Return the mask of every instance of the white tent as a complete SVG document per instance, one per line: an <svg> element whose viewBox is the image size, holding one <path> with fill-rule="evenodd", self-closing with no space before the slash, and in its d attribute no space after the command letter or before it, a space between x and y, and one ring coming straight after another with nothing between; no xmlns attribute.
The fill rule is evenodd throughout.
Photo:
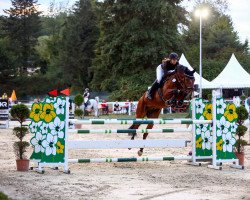
<svg viewBox="0 0 250 200"><path fill-rule="evenodd" d="M233 53L228 63L221 73L212 81L211 82L210 86L203 85L205 86L202 88L207 88L211 89L218 88L222 89L237 88L250 88L250 76L243 68L237 60L234 54Z"/></svg>
<svg viewBox="0 0 250 200"><path fill-rule="evenodd" d="M187 67L188 67L189 70L193 70L193 69L189 63L184 55L185 54L182 54L179 60L179 63ZM203 77L202 79L202 88L206 87L210 87L211 85L211 83L205 79ZM195 79L195 84L200 85L200 76L196 71L194 75Z"/></svg>

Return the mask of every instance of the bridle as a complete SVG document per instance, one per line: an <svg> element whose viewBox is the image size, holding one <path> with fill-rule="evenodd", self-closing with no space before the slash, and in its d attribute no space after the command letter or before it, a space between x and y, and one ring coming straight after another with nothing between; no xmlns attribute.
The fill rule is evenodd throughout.
<svg viewBox="0 0 250 200"><path fill-rule="evenodd" d="M158 92L161 99L166 105L173 104L170 102L176 101L175 99L177 96L178 95L182 93L184 96L183 100L187 98L189 94L191 94L194 90L195 89L194 86L190 87L186 87L185 83L189 80L192 79L194 79L194 76L191 76L185 73L183 69L183 73L178 71L176 68L174 71L167 74L168 76L167 78L163 80L162 84L164 85L167 81L176 79L175 81L178 89L167 89L168 92L172 92L173 94L173 96L169 99L165 99L161 88L158 89ZM182 76L179 74L182 73ZM181 87L178 87L179 86Z"/></svg>

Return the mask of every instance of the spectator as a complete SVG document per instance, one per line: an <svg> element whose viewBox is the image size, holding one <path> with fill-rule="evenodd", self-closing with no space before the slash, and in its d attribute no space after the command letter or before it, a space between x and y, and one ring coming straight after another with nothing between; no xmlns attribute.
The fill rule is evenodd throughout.
<svg viewBox="0 0 250 200"><path fill-rule="evenodd" d="M121 111L121 108L117 100L114 105L114 111Z"/></svg>
<svg viewBox="0 0 250 200"><path fill-rule="evenodd" d="M126 110L126 114L129 114L129 105L130 103L128 99L125 103L125 106L124 106Z"/></svg>
<svg viewBox="0 0 250 200"><path fill-rule="evenodd" d="M6 93L3 93L2 98L3 99L8 99L8 97Z"/></svg>
<svg viewBox="0 0 250 200"><path fill-rule="evenodd" d="M102 100L101 107L103 115L104 114L108 114L108 106L105 100Z"/></svg>

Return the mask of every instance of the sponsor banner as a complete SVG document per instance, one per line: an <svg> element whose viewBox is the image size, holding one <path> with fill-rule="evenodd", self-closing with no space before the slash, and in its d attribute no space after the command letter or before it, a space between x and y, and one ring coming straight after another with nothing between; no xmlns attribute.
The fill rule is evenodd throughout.
<svg viewBox="0 0 250 200"><path fill-rule="evenodd" d="M2 99L0 99L0 110L8 110L8 100Z"/></svg>

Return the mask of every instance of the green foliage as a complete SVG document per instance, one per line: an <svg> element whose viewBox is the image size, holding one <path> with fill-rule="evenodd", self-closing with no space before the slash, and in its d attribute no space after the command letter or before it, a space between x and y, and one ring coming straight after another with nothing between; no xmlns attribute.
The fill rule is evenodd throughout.
<svg viewBox="0 0 250 200"><path fill-rule="evenodd" d="M3 200L10 200L12 199L8 198L8 196L1 192L0 193L0 199Z"/></svg>
<svg viewBox="0 0 250 200"><path fill-rule="evenodd" d="M238 136L235 147L237 152L240 153L244 151L244 146L247 145L247 141L243 140L242 137L244 137L245 134L247 130L247 127L243 125L245 119L246 120L248 117L248 113L245 107L243 106L239 106L238 108L237 106L236 112L238 115L238 119L237 124L238 126L236 132L236 136Z"/></svg>
<svg viewBox="0 0 250 200"><path fill-rule="evenodd" d="M24 127L16 127L13 129L13 133L21 142L25 136L26 135L28 134L28 128Z"/></svg>
<svg viewBox="0 0 250 200"><path fill-rule="evenodd" d="M65 27L62 33L62 42L60 52L60 64L62 67L63 78L65 82L74 87L74 86L87 87L91 79L92 75L90 69L94 55L94 48L99 35L99 30L97 26L97 21L96 16L94 10L94 0L81 0L76 3L75 7L71 15L68 16L65 23Z"/></svg>
<svg viewBox="0 0 250 200"><path fill-rule="evenodd" d="M106 1L98 3L98 11L100 22L100 35L96 47L96 56L93 61L93 78L91 83L91 87L97 90L107 91L112 92L112 98L118 94L120 99L131 94L122 91L121 86L123 82L131 93L136 86L135 93L130 98L138 98L143 91L149 86L149 83L153 82L155 77L155 68L160 64L162 59L168 53L174 50L180 52L179 43L180 42L177 28L177 24L186 22L184 17L185 11L179 5L180 1L173 0L169 1L164 0L148 1L143 0L133 1ZM140 75L146 77L149 72L151 76L149 80L141 82L141 78L137 79L133 77ZM119 95L119 91L126 94Z"/></svg>
<svg viewBox="0 0 250 200"><path fill-rule="evenodd" d="M81 94L77 94L74 99L74 103L79 107L81 106L84 100L83 96Z"/></svg>
<svg viewBox="0 0 250 200"><path fill-rule="evenodd" d="M191 65L198 68L199 64L199 40L200 36L199 27L199 18L196 18L194 14L195 10L200 7L206 7L209 11L209 17L202 21L203 25L202 30L202 41L203 63L203 77L209 80L213 80L223 69L227 63L232 54L234 52L239 60L247 60L248 54L248 44L247 40L243 45L239 40L238 33L234 29L231 17L225 14L225 11L228 4L224 1L214 1L210 0L205 3L199 3L195 6L193 11L189 13L190 20L186 29L183 30L182 38L184 43L183 48L184 53ZM246 61L244 67L249 66L250 60L248 62Z"/></svg>
<svg viewBox="0 0 250 200"><path fill-rule="evenodd" d="M245 121L248 117L248 112L244 106L240 106L236 108L236 112L238 115L238 121L241 125L242 124L244 123L244 119Z"/></svg>
<svg viewBox="0 0 250 200"><path fill-rule="evenodd" d="M13 145L15 154L18 159L24 159L26 150L29 146L29 143L25 141L23 141L23 139L28 133L28 128L22 126L22 123L29 117L30 111L26 105L22 104L17 104L19 105L15 105L11 108L10 112L13 118L18 120L19 121L21 125L20 127L16 127L13 129L13 133L19 140L19 141L14 143Z"/></svg>
<svg viewBox="0 0 250 200"><path fill-rule="evenodd" d="M29 142L23 141L17 141L19 142L14 142L13 146L15 154L18 160L19 159L25 159L26 157L25 153L27 152L27 148L30 146Z"/></svg>
<svg viewBox="0 0 250 200"><path fill-rule="evenodd" d="M81 117L82 117L84 113L82 109L76 109L74 113L76 116Z"/></svg>
<svg viewBox="0 0 250 200"><path fill-rule="evenodd" d="M34 47L37 41L37 37L39 36L40 26L40 21L39 16L40 12L37 11L37 0L27 0L23 1L17 0L11 0L12 7L4 11L8 16L5 19L3 27L5 32L6 36L10 39L11 49L15 54L16 58L15 62L18 68L19 73L27 75L27 68L33 68L37 60L37 55L34 50Z"/></svg>
<svg viewBox="0 0 250 200"><path fill-rule="evenodd" d="M11 116L15 119L17 119L20 123L22 127L22 123L29 117L30 112L29 108L25 105L23 104L20 104L12 106L11 111L10 109Z"/></svg>
<svg viewBox="0 0 250 200"><path fill-rule="evenodd" d="M240 99L243 101L247 100L246 99L246 97L247 96L244 95L240 96Z"/></svg>

